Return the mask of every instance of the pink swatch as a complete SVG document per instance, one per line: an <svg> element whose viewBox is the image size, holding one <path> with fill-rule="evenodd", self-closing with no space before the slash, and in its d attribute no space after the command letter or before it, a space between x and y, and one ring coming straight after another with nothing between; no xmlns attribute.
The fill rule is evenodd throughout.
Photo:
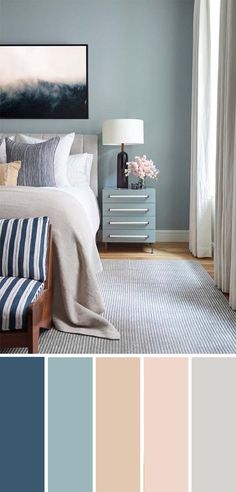
<svg viewBox="0 0 236 492"><path fill-rule="evenodd" d="M144 362L144 418L145 422L144 429L144 492L187 492L188 488L188 363L186 358L147 358Z"/></svg>

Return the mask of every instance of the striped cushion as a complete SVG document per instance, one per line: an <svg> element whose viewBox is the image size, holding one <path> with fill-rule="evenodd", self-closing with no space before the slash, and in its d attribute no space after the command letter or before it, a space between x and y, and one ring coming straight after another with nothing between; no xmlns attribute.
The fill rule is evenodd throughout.
<svg viewBox="0 0 236 492"><path fill-rule="evenodd" d="M19 219L6 219L0 220L0 276L13 277L22 277L43 282L46 280L46 267L47 245L49 221L48 217L37 217L39 218Z"/></svg>
<svg viewBox="0 0 236 492"><path fill-rule="evenodd" d="M36 300L44 288L44 284L41 282L22 278L22 279L14 277L0 277L0 330L5 331L18 330L27 328L27 318L29 305Z"/></svg>
<svg viewBox="0 0 236 492"><path fill-rule="evenodd" d="M17 143L8 138L6 140L6 144L7 162L12 162L18 160L22 163L17 182L19 186L47 187L56 186L55 178L54 165L55 154L60 138L56 137L42 143L34 144Z"/></svg>

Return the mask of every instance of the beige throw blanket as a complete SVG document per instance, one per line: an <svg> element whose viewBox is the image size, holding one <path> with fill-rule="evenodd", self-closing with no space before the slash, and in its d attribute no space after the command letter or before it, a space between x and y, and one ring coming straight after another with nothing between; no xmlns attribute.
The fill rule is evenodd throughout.
<svg viewBox="0 0 236 492"><path fill-rule="evenodd" d="M54 325L58 330L78 334L87 335L111 339L120 339L119 333L110 322L101 317L104 310L103 302L97 281L94 264L94 251L95 245L93 235L87 220L85 211L76 199L66 193L55 189L22 187L0 187L0 218L23 218L39 216L49 216L52 226L53 248L53 319Z"/></svg>

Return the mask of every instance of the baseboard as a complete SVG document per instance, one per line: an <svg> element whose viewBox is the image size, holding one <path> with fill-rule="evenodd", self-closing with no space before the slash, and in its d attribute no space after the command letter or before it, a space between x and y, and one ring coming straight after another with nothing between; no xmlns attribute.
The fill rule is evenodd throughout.
<svg viewBox="0 0 236 492"><path fill-rule="evenodd" d="M188 242L189 238L189 231L187 230L156 230L156 240L159 242ZM102 232L100 229L97 234L97 239L98 241L102 241Z"/></svg>
<svg viewBox="0 0 236 492"><path fill-rule="evenodd" d="M189 238L189 231L187 230L157 230L156 233L156 240L159 242L188 242Z"/></svg>

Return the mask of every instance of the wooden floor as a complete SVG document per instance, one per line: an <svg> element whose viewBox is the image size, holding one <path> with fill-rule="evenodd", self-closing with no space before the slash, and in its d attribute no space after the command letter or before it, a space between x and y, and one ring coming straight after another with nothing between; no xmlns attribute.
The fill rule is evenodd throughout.
<svg viewBox="0 0 236 492"><path fill-rule="evenodd" d="M188 243L164 243L162 242L153 244L153 254L151 254L151 248L145 245L129 244L109 244L106 251L105 248L104 243L99 243L98 248L102 259L140 259L144 260L146 259L151 260L165 259L194 260L200 262L210 275L213 277L214 273L214 267L213 260L209 258L197 259L193 257L188 248Z"/></svg>

